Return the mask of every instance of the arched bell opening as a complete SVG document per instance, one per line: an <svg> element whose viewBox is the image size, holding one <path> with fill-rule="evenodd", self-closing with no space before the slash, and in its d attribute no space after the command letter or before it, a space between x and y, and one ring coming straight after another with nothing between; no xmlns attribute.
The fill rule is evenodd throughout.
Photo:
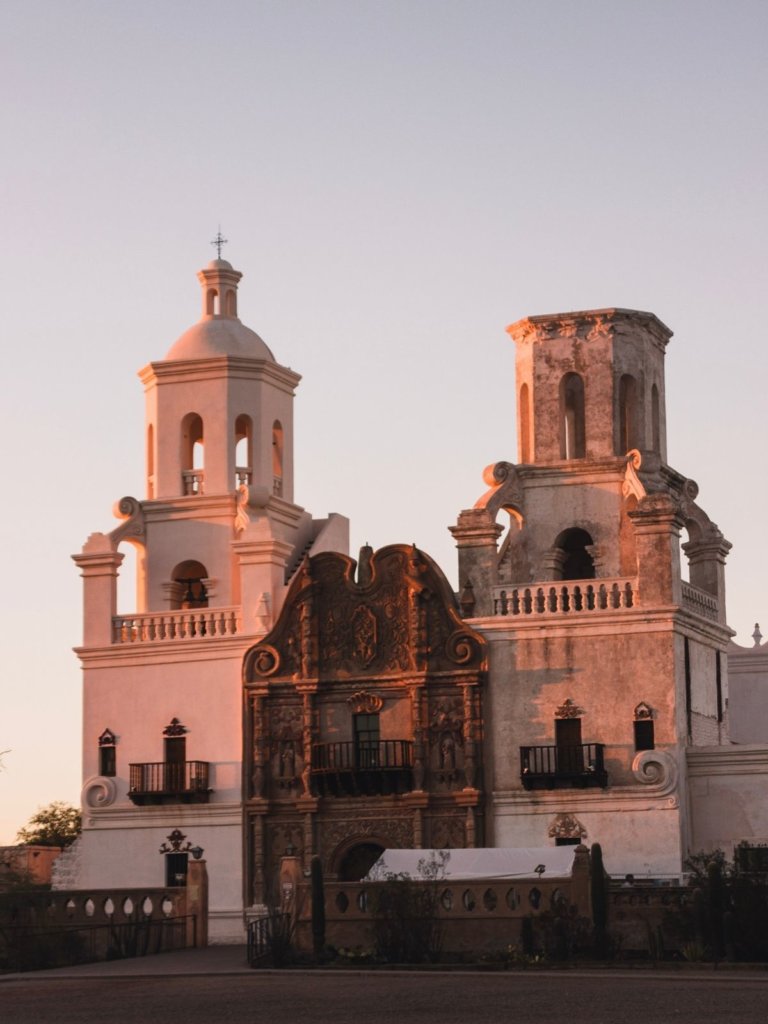
<svg viewBox="0 0 768 1024"><path fill-rule="evenodd" d="M637 380L631 375L623 374L619 380L618 411L616 449L616 454L622 455L635 448L642 447L640 425L640 410L639 387Z"/></svg>
<svg viewBox="0 0 768 1024"><path fill-rule="evenodd" d="M116 598L116 610L118 615L131 615L143 613L146 609L146 549L141 542L127 538L118 545L118 552L124 556L118 570Z"/></svg>
<svg viewBox="0 0 768 1024"><path fill-rule="evenodd" d="M176 609L191 609L208 607L208 596L205 583L208 578L208 572L204 565L197 561L189 560L183 562L176 566L172 573L171 608Z"/></svg>
<svg viewBox="0 0 768 1024"><path fill-rule="evenodd" d="M585 392L583 379L578 373L572 372L564 375L560 383L560 457L568 460L586 457L585 408Z"/></svg>
<svg viewBox="0 0 768 1024"><path fill-rule="evenodd" d="M188 413L182 421L181 430L181 451L182 491L183 495L194 495L204 493L204 438L203 419L196 413Z"/></svg>
<svg viewBox="0 0 768 1024"><path fill-rule="evenodd" d="M251 417L246 415L239 415L235 422L234 438L235 446L235 487L250 484L252 480L253 464L253 427Z"/></svg>
<svg viewBox="0 0 768 1024"><path fill-rule="evenodd" d="M596 574L593 556L588 549L594 544L592 537L586 530L579 528L571 528L562 532L556 539L555 546L562 556L557 578L566 581L571 580L594 579Z"/></svg>
<svg viewBox="0 0 768 1024"><path fill-rule="evenodd" d="M273 493L277 496L282 496L283 492L283 479L284 437L283 428L279 420L275 420L273 424L272 433L272 452L273 474Z"/></svg>

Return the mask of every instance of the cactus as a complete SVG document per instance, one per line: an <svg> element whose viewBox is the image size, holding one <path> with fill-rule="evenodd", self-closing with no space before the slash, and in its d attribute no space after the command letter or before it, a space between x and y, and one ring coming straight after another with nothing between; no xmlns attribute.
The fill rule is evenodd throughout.
<svg viewBox="0 0 768 1024"><path fill-rule="evenodd" d="M313 856L310 865L311 895L311 906L313 950L316 957L320 956L325 945L325 933L326 929L324 884L321 859L317 856Z"/></svg>
<svg viewBox="0 0 768 1024"><path fill-rule="evenodd" d="M521 922L521 944L523 952L526 956L532 956L534 952L534 936L533 919L531 915L526 915Z"/></svg>
<svg viewBox="0 0 768 1024"><path fill-rule="evenodd" d="M603 863L602 850L599 843L594 843L591 848L591 904L594 935L594 946L596 955L600 958L605 958L607 954L607 927L608 905L607 882Z"/></svg>

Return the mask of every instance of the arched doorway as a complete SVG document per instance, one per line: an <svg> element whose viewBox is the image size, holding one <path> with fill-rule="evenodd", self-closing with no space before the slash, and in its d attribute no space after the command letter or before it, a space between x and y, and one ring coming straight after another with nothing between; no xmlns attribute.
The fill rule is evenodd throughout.
<svg viewBox="0 0 768 1024"><path fill-rule="evenodd" d="M369 841L355 844L347 849L340 860L338 872L338 880L344 882L358 881L365 876L384 851L384 846L375 842Z"/></svg>

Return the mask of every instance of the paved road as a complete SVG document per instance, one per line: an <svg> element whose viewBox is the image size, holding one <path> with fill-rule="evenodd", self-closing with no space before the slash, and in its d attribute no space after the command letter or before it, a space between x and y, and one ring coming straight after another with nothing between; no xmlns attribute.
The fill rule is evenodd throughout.
<svg viewBox="0 0 768 1024"><path fill-rule="evenodd" d="M4 1024L140 1024L151 1022L194 1024L469 1024L647 1024L762 1024L768 1014L768 976L739 972L699 976L675 976L645 971L597 975L591 972L513 972L497 974L448 973L444 974L395 973L265 972L187 976L80 976L60 971L57 977L18 976L0 983L0 1021Z"/></svg>

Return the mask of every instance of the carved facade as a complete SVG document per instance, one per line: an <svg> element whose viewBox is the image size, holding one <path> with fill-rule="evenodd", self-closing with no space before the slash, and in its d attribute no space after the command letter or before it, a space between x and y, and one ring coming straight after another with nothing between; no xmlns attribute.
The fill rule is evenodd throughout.
<svg viewBox="0 0 768 1024"><path fill-rule="evenodd" d="M247 835L251 836L246 858L252 903L270 900L280 858L291 848L308 864L312 855L319 854L329 877L358 878L384 847L481 846L483 833L482 688L485 668L483 639L461 622L448 583L433 562L415 547L394 544L375 553L364 547L358 564L342 554L325 553L306 560L295 577L278 623L270 634L247 653L244 665Z"/></svg>

